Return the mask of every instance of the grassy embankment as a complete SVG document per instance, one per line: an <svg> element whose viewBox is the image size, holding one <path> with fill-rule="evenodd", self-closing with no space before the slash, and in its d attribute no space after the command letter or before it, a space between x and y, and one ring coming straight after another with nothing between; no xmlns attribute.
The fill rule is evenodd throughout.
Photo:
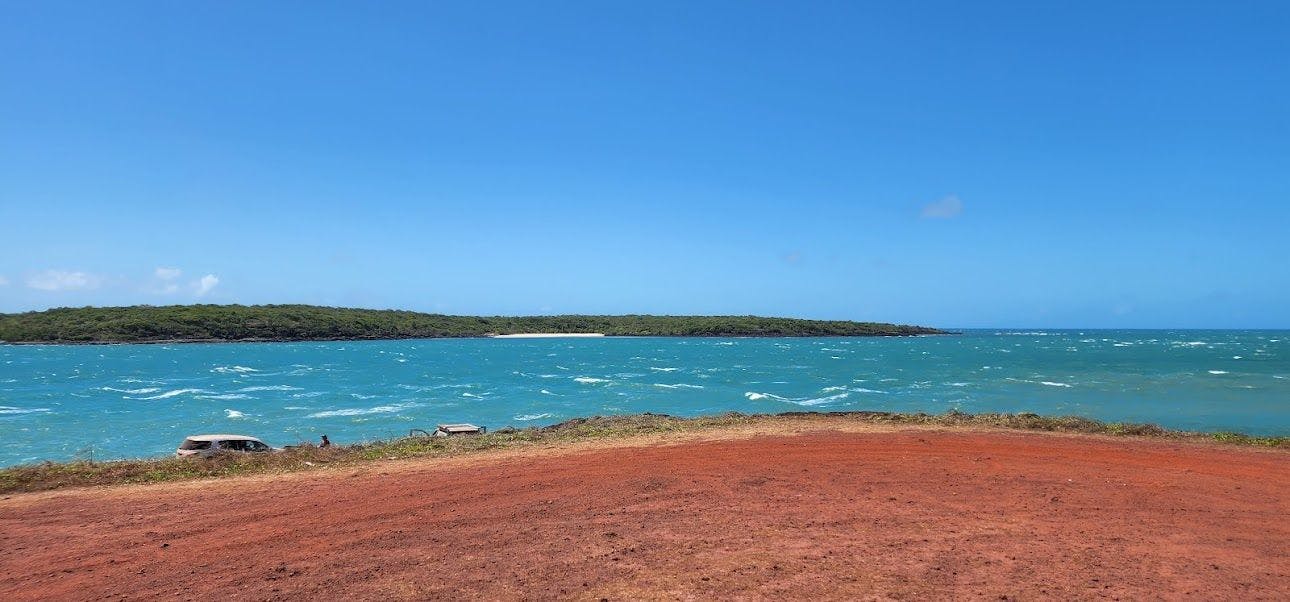
<svg viewBox="0 0 1290 602"><path fill-rule="evenodd" d="M520 429L504 429L483 435L442 438L407 438L323 449L305 446L274 454L226 454L207 459L183 459L173 458L100 462L45 463L0 469L0 493L37 491L79 486L139 484L229 476L284 473L318 469L330 466L351 466L388 459L448 457L489 450L700 431L743 426L774 425L776 421L843 419L869 424L1002 429L1163 438L1290 449L1290 437L1258 437L1232 433L1198 433L1173 431L1149 424L1106 423L1078 417L1044 417L1033 414L967 414L953 411L939 415L874 412L790 413L771 415L746 415L737 413L688 419L654 414L576 419L548 427Z"/></svg>
<svg viewBox="0 0 1290 602"><path fill-rule="evenodd" d="M16 314L0 314L0 341L19 343L110 343L343 340L474 337L503 334L558 333L600 333L612 336L903 336L947 333L927 327L866 322L811 320L746 316L662 316L640 315L596 316L578 315L505 317L456 316L405 311L337 308L302 305L187 305L158 307L151 306L63 308Z"/></svg>

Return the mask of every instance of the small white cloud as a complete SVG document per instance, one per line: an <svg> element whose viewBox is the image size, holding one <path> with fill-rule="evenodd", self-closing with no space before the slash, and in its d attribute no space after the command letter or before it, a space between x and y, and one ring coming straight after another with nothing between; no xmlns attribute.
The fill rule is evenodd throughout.
<svg viewBox="0 0 1290 602"><path fill-rule="evenodd" d="M58 270L46 270L41 272L34 274L27 279L26 283L29 288L48 291L59 291L92 289L98 287L102 278L83 272Z"/></svg>
<svg viewBox="0 0 1290 602"><path fill-rule="evenodd" d="M155 275L158 279L165 280L173 280L182 275L182 270L178 268L159 267L155 269Z"/></svg>
<svg viewBox="0 0 1290 602"><path fill-rule="evenodd" d="M960 198L956 194L952 194L924 206L921 211L920 217L924 219L949 219L957 216L962 212L963 204Z"/></svg>
<svg viewBox="0 0 1290 602"><path fill-rule="evenodd" d="M200 297L205 295L219 284L219 278L212 274L208 274L197 280L192 283L196 296Z"/></svg>

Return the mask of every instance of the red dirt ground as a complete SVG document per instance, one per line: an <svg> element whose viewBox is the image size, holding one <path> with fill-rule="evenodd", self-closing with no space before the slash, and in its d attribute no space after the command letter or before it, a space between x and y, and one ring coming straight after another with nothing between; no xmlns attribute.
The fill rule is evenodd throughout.
<svg viewBox="0 0 1290 602"><path fill-rule="evenodd" d="M809 598L882 599L974 598L989 599L1191 598L1195 599L1290 599L1290 453L1161 441L992 432L901 430L889 432L814 431L796 435L722 438L717 440L441 461L400 462L304 475L19 495L0 500L0 599L320 599L535 598L620 599Z"/></svg>

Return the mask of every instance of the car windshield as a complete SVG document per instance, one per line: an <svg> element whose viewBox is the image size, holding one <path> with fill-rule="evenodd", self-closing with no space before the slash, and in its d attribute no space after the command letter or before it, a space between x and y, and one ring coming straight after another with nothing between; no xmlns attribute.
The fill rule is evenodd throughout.
<svg viewBox="0 0 1290 602"><path fill-rule="evenodd" d="M208 449L212 446L210 441L198 441L187 439L180 445L180 449L185 450L201 450Z"/></svg>

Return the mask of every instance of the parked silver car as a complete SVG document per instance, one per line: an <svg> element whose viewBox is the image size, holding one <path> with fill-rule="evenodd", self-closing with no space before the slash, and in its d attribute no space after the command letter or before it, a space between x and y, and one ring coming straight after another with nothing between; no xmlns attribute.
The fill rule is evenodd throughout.
<svg viewBox="0 0 1290 602"><path fill-rule="evenodd" d="M176 450L176 457L188 457L192 456L207 457L217 453L226 452L263 453L279 451L255 437L231 434L192 435L185 439Z"/></svg>

